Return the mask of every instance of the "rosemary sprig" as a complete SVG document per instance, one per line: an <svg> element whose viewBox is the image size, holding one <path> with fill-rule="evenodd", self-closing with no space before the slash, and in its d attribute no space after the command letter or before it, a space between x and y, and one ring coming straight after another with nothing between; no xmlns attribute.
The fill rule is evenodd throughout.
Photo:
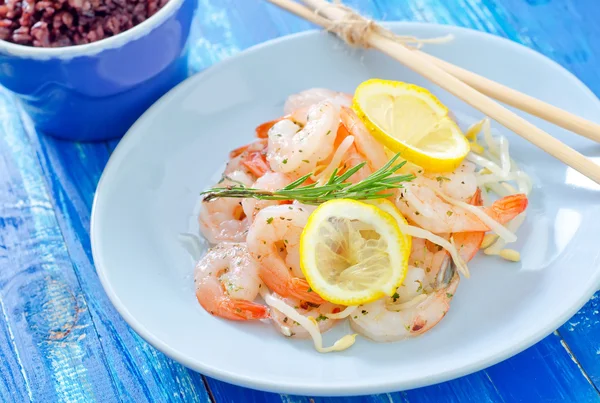
<svg viewBox="0 0 600 403"><path fill-rule="evenodd" d="M395 164L401 154L397 154L381 168L360 182L353 184L346 181L359 171L367 162L362 162L339 176L337 168L324 185L319 186L315 183L302 186L313 174L308 174L300 178L281 189L272 191L247 187L241 184L224 187L217 187L209 189L200 194L204 196L204 201L209 201L219 198L253 198L261 200L296 200L305 204L317 205L330 200L343 198L361 200L385 198L392 196L392 194L383 192L402 187L402 182L410 181L416 177L412 174L391 176L405 165L406 161Z"/></svg>

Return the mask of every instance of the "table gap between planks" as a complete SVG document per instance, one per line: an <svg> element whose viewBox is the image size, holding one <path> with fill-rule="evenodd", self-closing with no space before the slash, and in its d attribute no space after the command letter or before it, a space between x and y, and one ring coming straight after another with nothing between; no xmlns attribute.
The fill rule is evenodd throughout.
<svg viewBox="0 0 600 403"><path fill-rule="evenodd" d="M94 192L102 170L117 142L82 144L61 141L38 134L7 92L0 93L0 314L0 401L205 402L304 402L308 403L369 402L514 402L553 401L600 402L600 299L597 294L585 307L556 332L521 354L485 370L450 382L405 392L350 398L317 398L281 395L249 390L204 377L174 362L147 344L125 324L104 294L93 265L89 235L90 214ZM352 0L348 4L377 19L421 21L464 26L506 37L542 52L572 71L599 95L600 91L600 44L593 39L600 36L600 27L593 17L600 12L600 4L595 0ZM309 24L259 0L200 0L190 45L190 72L196 72L255 44L280 36L313 28Z"/></svg>

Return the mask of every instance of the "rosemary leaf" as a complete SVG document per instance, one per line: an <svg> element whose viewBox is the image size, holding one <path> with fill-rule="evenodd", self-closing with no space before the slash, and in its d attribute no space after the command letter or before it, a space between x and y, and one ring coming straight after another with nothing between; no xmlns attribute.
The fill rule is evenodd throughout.
<svg viewBox="0 0 600 403"><path fill-rule="evenodd" d="M285 187L284 186L283 190L291 190L297 187L303 183L310 178L311 174L308 174L304 176L289 184Z"/></svg>
<svg viewBox="0 0 600 403"><path fill-rule="evenodd" d="M219 198L252 198L260 200L273 200L277 201L290 200L296 200L305 204L317 205L330 200L345 198L360 200L367 200L391 197L393 195L387 191L402 187L403 182L410 181L416 177L412 174L406 175L392 175L405 165L406 161L395 164L401 154L397 154L381 168L361 181L355 184L346 181L366 165L365 161L353 167L339 176L337 167L325 184L320 186L314 183L303 185L313 174L308 174L298 179L281 189L272 191L247 187L240 183L232 186L211 188L201 193L204 197L204 201L209 201Z"/></svg>

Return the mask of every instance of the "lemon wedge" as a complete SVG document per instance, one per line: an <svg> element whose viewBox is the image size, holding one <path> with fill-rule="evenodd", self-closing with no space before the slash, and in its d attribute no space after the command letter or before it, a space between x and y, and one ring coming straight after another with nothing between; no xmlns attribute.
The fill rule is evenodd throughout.
<svg viewBox="0 0 600 403"><path fill-rule="evenodd" d="M356 305L368 303L386 295L391 296L404 279L407 269L408 258L410 251L410 239L400 231L396 219L383 210L373 205L347 199L340 199L323 203L311 215L302 233L300 241L300 260L301 268L311 288L325 300L341 305Z"/></svg>
<svg viewBox="0 0 600 403"><path fill-rule="evenodd" d="M456 123L450 118L448 109L430 91L418 86L401 82L377 79L370 79L357 86L353 101L353 108L377 140L395 153L401 152L402 157L432 172L440 172L451 171L458 167L470 150L469 143Z"/></svg>

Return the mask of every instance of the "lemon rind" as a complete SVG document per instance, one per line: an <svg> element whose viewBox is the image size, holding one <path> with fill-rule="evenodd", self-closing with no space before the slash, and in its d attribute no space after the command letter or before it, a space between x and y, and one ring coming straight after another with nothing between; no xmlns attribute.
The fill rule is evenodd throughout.
<svg viewBox="0 0 600 403"><path fill-rule="evenodd" d="M396 219L391 215L375 206L354 200L341 199L327 202L318 207L311 215L303 231L300 241L301 268L311 288L324 299L333 303L347 306L365 304L376 300L382 297L392 295L404 280L408 266L408 258L410 251L410 246L405 235L400 231ZM375 225L374 221L380 221L375 226L378 230L387 225L388 231L381 231L380 235L384 236L388 242L388 251L394 271L400 276L391 276L390 280L374 289L368 289L363 291L351 293L325 281L320 281L321 277L319 271L315 253L311 253L318 242L317 236L313 231L318 229L317 222L332 216L337 216L350 219L361 219L367 209L371 212L370 217L376 217L369 223ZM351 294L351 297L341 297L340 294ZM364 212L357 214L358 208Z"/></svg>
<svg viewBox="0 0 600 403"><path fill-rule="evenodd" d="M370 79L360 84L357 88L352 103L352 108L376 140L394 152L400 153L402 157L420 166L428 172L447 172L455 170L462 162L470 150L469 141L463 136L454 136L455 139L464 139L460 143L461 150L456 156L449 158L432 154L412 146L393 136L388 134L380 127L369 119L368 114L364 111L360 101L366 95L377 93L377 87L384 87L388 90L392 88L393 95L409 94L416 95L436 112L440 120L447 119L454 125L456 130L461 134L460 128L448 117L448 109L436 98L425 89L416 85L397 81L391 81L379 79Z"/></svg>

